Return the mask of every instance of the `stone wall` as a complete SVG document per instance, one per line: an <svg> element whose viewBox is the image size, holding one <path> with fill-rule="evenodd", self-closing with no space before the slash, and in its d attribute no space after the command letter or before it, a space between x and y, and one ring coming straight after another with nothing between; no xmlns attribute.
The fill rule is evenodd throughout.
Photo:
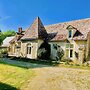
<svg viewBox="0 0 90 90"><path fill-rule="evenodd" d="M90 33L89 31L87 38L87 49L86 56L87 60L90 60Z"/></svg>
<svg viewBox="0 0 90 90"><path fill-rule="evenodd" d="M83 57L85 59L86 57L86 49L87 41L85 40L79 40L81 41L78 40L76 41L74 41L74 61L77 62L82 63L83 62ZM81 56L82 53L84 53L84 55L82 58ZM84 52L83 50L84 48Z"/></svg>
<svg viewBox="0 0 90 90"><path fill-rule="evenodd" d="M85 46L83 45L82 44L79 48L79 52L78 63L81 64L84 62L85 58Z"/></svg>
<svg viewBox="0 0 90 90"><path fill-rule="evenodd" d="M25 41L21 43L21 57L24 57L32 59L37 59L37 53L38 45L37 41ZM27 54L27 45L30 44L31 46L31 54Z"/></svg>
<svg viewBox="0 0 90 90"><path fill-rule="evenodd" d="M15 54L15 43L10 44L10 48L9 46L10 49L8 53L8 56L14 56Z"/></svg>

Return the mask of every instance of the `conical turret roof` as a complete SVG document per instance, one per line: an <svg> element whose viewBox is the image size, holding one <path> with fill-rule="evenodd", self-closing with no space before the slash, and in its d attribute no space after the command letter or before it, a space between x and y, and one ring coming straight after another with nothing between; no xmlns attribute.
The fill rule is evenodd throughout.
<svg viewBox="0 0 90 90"><path fill-rule="evenodd" d="M22 38L22 40L26 39L29 40L36 39L40 39L38 38L45 40L47 36L47 33L44 27L44 26L41 21L39 17L37 17L30 27L28 29L25 34Z"/></svg>

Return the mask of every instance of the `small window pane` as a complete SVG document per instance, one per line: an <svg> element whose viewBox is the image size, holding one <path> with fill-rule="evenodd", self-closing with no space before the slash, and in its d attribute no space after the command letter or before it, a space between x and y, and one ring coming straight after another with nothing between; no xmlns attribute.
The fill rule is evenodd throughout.
<svg viewBox="0 0 90 90"><path fill-rule="evenodd" d="M70 44L70 48L73 48L73 44Z"/></svg>
<svg viewBox="0 0 90 90"><path fill-rule="evenodd" d="M69 48L69 44L66 44L66 48Z"/></svg>
<svg viewBox="0 0 90 90"><path fill-rule="evenodd" d="M66 49L66 56L68 59L69 55L69 51L70 50Z"/></svg>
<svg viewBox="0 0 90 90"><path fill-rule="evenodd" d="M31 47L27 47L27 54L31 54Z"/></svg>
<svg viewBox="0 0 90 90"><path fill-rule="evenodd" d="M28 53L28 46L27 48L27 55Z"/></svg>
<svg viewBox="0 0 90 90"><path fill-rule="evenodd" d="M69 38L73 37L72 36L72 30L69 30Z"/></svg>
<svg viewBox="0 0 90 90"><path fill-rule="evenodd" d="M73 50L70 50L70 57L73 57Z"/></svg>
<svg viewBox="0 0 90 90"><path fill-rule="evenodd" d="M29 47L29 54L31 54L31 47Z"/></svg>

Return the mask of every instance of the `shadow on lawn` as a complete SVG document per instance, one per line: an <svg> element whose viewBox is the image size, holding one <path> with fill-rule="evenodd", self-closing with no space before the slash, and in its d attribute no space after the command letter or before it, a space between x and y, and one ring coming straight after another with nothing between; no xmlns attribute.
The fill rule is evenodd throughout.
<svg viewBox="0 0 90 90"><path fill-rule="evenodd" d="M8 84L7 84L0 82L0 90L20 90L16 88Z"/></svg>
<svg viewBox="0 0 90 90"><path fill-rule="evenodd" d="M27 69L32 68L39 68L48 67L52 67L52 65L48 64L48 65L44 63L43 65L43 63L39 63L35 62L34 63L30 62L26 62L18 60L19 61L15 60L10 60L6 58L3 58L5 59L0 60L0 64L4 64L14 66L23 68Z"/></svg>

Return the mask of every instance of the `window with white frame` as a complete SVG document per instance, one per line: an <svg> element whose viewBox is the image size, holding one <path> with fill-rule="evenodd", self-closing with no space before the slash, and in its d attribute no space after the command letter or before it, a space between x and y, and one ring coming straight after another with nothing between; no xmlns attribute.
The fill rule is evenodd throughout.
<svg viewBox="0 0 90 90"><path fill-rule="evenodd" d="M68 34L68 38L71 38L72 36L72 30L67 31L70 32Z"/></svg>
<svg viewBox="0 0 90 90"><path fill-rule="evenodd" d="M68 38L72 38L73 34L73 29L76 29L71 25L70 25L66 28L68 31Z"/></svg>
<svg viewBox="0 0 90 90"><path fill-rule="evenodd" d="M66 46L66 57L72 58L73 56L73 49L74 45L69 43L67 43Z"/></svg>
<svg viewBox="0 0 90 90"><path fill-rule="evenodd" d="M27 47L27 54L31 54L31 44L28 44Z"/></svg>

